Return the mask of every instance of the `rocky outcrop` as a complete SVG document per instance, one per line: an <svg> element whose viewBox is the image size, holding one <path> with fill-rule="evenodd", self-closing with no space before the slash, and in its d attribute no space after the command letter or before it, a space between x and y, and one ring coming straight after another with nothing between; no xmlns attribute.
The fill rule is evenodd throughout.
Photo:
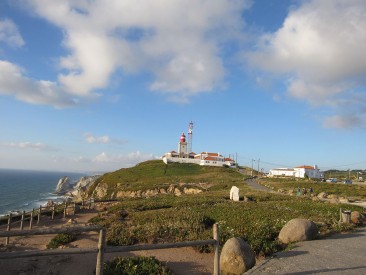
<svg viewBox="0 0 366 275"><path fill-rule="evenodd" d="M285 244L288 244L292 242L305 241L315 239L318 233L318 231L317 226L312 221L304 219L292 219L282 228L279 234L279 241Z"/></svg>
<svg viewBox="0 0 366 275"><path fill-rule="evenodd" d="M327 197L328 195L326 194L328 193L322 192L320 193L319 193L317 197L320 199L328 198Z"/></svg>
<svg viewBox="0 0 366 275"><path fill-rule="evenodd" d="M220 266L221 274L242 274L254 266L256 261L255 258L255 253L247 242L240 238L230 238L224 245L221 252L220 261Z"/></svg>
<svg viewBox="0 0 366 275"><path fill-rule="evenodd" d="M99 175L94 175L92 176L85 176L80 178L74 185L73 189L70 193L69 195L73 197L76 200L80 200L86 196L87 189L92 185L94 184L96 180L101 176Z"/></svg>
<svg viewBox="0 0 366 275"><path fill-rule="evenodd" d="M69 192L73 190L73 186L70 182L70 181L69 177L65 176L59 180L55 191L54 194L59 195L64 195Z"/></svg>
<svg viewBox="0 0 366 275"><path fill-rule="evenodd" d="M59 195L66 195L72 197L77 200L82 198L84 194L87 190L95 181L97 179L101 176L99 175L96 175L92 176L85 176L80 178L77 182L71 183L70 178L66 176L61 178L58 183L55 191L54 194Z"/></svg>
<svg viewBox="0 0 366 275"><path fill-rule="evenodd" d="M190 187L186 187L182 184L177 185L173 184L169 185L168 187L143 190L132 191L120 190L114 190L114 192L109 192L108 196L108 185L104 183L100 183L95 189L93 193L93 197L97 199L103 199L107 198L114 199L130 197L153 197L158 195L162 195L173 194L176 196L180 196L183 194L191 195L189 194L197 194L202 192L202 189Z"/></svg>

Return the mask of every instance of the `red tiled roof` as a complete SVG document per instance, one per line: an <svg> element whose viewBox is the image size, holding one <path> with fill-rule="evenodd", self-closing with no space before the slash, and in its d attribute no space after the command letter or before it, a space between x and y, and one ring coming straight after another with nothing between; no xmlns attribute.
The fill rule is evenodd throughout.
<svg viewBox="0 0 366 275"><path fill-rule="evenodd" d="M177 153L177 152L173 150L174 151L169 152L172 153Z"/></svg>
<svg viewBox="0 0 366 275"><path fill-rule="evenodd" d="M212 160L217 161L217 158L215 157L207 157L203 159L206 160Z"/></svg>
<svg viewBox="0 0 366 275"><path fill-rule="evenodd" d="M225 161L235 161L230 158L225 158Z"/></svg>
<svg viewBox="0 0 366 275"><path fill-rule="evenodd" d="M301 165L303 166L294 167L297 168L301 168L310 169L314 170L314 167L313 166L305 165Z"/></svg>

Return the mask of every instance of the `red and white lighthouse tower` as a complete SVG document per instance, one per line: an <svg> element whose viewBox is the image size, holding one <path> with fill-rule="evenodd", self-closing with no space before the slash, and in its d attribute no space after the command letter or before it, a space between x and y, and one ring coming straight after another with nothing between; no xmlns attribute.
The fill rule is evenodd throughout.
<svg viewBox="0 0 366 275"><path fill-rule="evenodd" d="M178 153L180 158L186 158L188 156L187 147L186 137L184 133L183 132L180 138L180 140L178 144Z"/></svg>

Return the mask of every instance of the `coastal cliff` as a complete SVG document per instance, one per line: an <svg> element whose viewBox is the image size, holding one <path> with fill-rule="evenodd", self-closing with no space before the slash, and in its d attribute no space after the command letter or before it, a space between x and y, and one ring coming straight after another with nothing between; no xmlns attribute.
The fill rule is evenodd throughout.
<svg viewBox="0 0 366 275"><path fill-rule="evenodd" d="M70 181L69 177L65 176L59 180L55 191L54 192L55 195L64 195L68 192L73 189L73 185L70 182Z"/></svg>
<svg viewBox="0 0 366 275"><path fill-rule="evenodd" d="M64 195L72 197L75 200L80 200L84 197L85 193L89 186L90 186L101 176L99 175L96 175L92 176L86 176L82 177L77 181L73 183L70 182L70 178L66 176L61 178L58 182L56 189L54 193L54 194L59 195Z"/></svg>

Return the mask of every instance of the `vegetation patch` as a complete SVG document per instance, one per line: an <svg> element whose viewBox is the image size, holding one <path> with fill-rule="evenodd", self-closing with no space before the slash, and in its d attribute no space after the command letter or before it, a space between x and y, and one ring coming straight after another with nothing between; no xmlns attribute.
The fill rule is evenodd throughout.
<svg viewBox="0 0 366 275"><path fill-rule="evenodd" d="M337 205L311 201L309 198L304 198L251 191L244 188L246 196L250 196L253 200L249 202L234 202L227 199L229 191L218 191L178 197L171 195L149 198L137 198L125 199L108 210L108 217L103 221L103 225L107 226L107 240L109 245L128 245L140 243L155 243L174 242L212 239L212 226L216 221L220 226L220 241L223 245L230 237L241 237L248 241L257 255L270 255L284 248L277 241L278 234L284 225L293 218L303 218L315 221L322 235L351 229L354 225L339 225L339 207L355 210L364 211L360 207L348 205ZM119 218L121 211L129 211L128 219L123 220ZM198 251L212 251L212 247L198 247Z"/></svg>
<svg viewBox="0 0 366 275"><path fill-rule="evenodd" d="M65 245L72 242L76 240L77 237L76 234L66 233L60 233L62 234L58 234L53 238L51 240L47 245L47 249L55 249L63 245Z"/></svg>
<svg viewBox="0 0 366 275"><path fill-rule="evenodd" d="M308 189L312 186L314 193L318 193L325 192L328 194L335 194L335 195L347 197L355 199L366 199L366 185L348 184L334 183L322 182L311 180L300 179L288 178L289 179L281 178L263 178L258 181L262 184L271 187L275 190L281 189L292 190L296 193L297 188L304 188Z"/></svg>
<svg viewBox="0 0 366 275"><path fill-rule="evenodd" d="M111 261L104 264L103 274L108 275L117 275L121 274L126 275L170 275L174 273L166 266L159 261L154 257L149 257L135 256L133 257L128 257L124 258L118 257L115 258Z"/></svg>
<svg viewBox="0 0 366 275"><path fill-rule="evenodd" d="M170 184L175 184L186 183L185 187L200 187L200 189L209 190L204 183L209 183L214 188L221 188L224 186L229 186L242 183L247 176L240 174L236 169L224 167L201 166L197 164L190 164L174 163L166 164L160 160L153 160L140 163L134 167L121 169L114 172L105 174L96 180L94 184L88 189L88 196L92 196L95 189L99 186L103 186L107 187L107 193L110 197L114 191L140 191L152 190L162 188L168 188Z"/></svg>

